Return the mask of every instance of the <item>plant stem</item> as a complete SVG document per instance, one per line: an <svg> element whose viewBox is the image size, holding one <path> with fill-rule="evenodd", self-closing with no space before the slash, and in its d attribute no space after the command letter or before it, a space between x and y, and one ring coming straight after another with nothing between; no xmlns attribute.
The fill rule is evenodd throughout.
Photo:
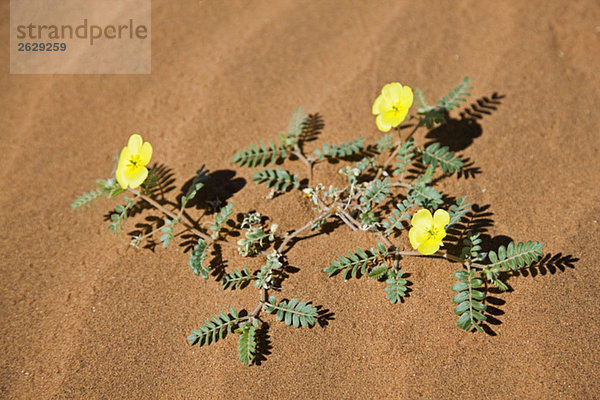
<svg viewBox="0 0 600 400"><path fill-rule="evenodd" d="M402 182L393 182L395 183L391 183L387 186L392 187L400 187L407 188L412 188L412 186L406 183Z"/></svg>
<svg viewBox="0 0 600 400"><path fill-rule="evenodd" d="M339 210L338 209L337 214L343 222L349 226L353 231L360 229L360 224L354 220L351 216L343 211Z"/></svg>
<svg viewBox="0 0 600 400"><path fill-rule="evenodd" d="M439 251L433 254L429 255L425 255L417 251L398 251L394 253L403 256L408 256L423 257L428 256L448 259L448 260L461 263L463 263L466 261L458 257L453 255L446 252ZM486 265L477 263L471 263L470 266L475 268L482 269L486 267Z"/></svg>
<svg viewBox="0 0 600 400"><path fill-rule="evenodd" d="M132 188L129 188L128 190L154 207L172 219L179 219L183 212L183 207L177 214L167 209L150 197L141 193L140 191ZM185 221L180 221L188 230L200 237L204 240L209 244L213 242L218 242L237 249L237 246L234 244L224 240L216 240L207 234L195 228L189 223L183 222Z"/></svg>
<svg viewBox="0 0 600 400"><path fill-rule="evenodd" d="M291 233L285 236L284 240L278 247L276 251L280 254L282 251L292 238L296 237L300 233L305 230L311 227L316 223L321 220L325 219L331 216L333 213L329 212L329 208L323 213L303 226L297 229Z"/></svg>
<svg viewBox="0 0 600 400"><path fill-rule="evenodd" d="M314 161L309 160L303 153L302 150L298 144L295 144L293 150L293 154L297 156L302 162L304 162L307 168L308 182L308 187L312 187L313 175L313 167Z"/></svg>
<svg viewBox="0 0 600 400"><path fill-rule="evenodd" d="M381 240L388 248L392 246L393 244L387 237L380 232L379 231L378 235Z"/></svg>
<svg viewBox="0 0 600 400"><path fill-rule="evenodd" d="M251 312L250 316L254 318L258 316L262 308L263 304L267 302L267 291L263 288L261 288L261 298L258 304L252 312Z"/></svg>

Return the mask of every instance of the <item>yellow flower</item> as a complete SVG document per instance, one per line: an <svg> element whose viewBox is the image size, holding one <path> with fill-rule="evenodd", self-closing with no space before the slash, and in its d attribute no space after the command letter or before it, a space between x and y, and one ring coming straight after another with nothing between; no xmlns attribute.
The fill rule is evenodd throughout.
<svg viewBox="0 0 600 400"><path fill-rule="evenodd" d="M450 218L448 212L441 209L436 210L432 218L430 211L426 209L422 209L413 215L411 222L412 227L409 232L409 239L413 249L417 249L421 254L428 255L433 254L439 250L440 246L443 246L442 240L446 235L445 227L449 224Z"/></svg>
<svg viewBox="0 0 600 400"><path fill-rule="evenodd" d="M122 149L119 160L116 172L116 178L118 182L123 189L127 189L127 187L135 188L141 185L148 176L148 170L146 167L150 160L152 155L152 146L147 142L144 143L140 135L134 134L129 137L127 146Z"/></svg>
<svg viewBox="0 0 600 400"><path fill-rule="evenodd" d="M385 84L380 94L376 99L372 108L372 113L377 116L376 121L377 127L384 132L388 132L391 128L396 127L402 123L406 117L408 111L413 103L413 93L411 88L407 86L403 86L397 82Z"/></svg>

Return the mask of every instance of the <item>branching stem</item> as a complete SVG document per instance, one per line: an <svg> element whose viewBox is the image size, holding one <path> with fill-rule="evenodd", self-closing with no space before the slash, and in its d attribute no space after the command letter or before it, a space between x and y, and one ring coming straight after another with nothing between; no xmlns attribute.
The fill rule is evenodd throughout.
<svg viewBox="0 0 600 400"><path fill-rule="evenodd" d="M306 165L308 178L308 187L312 187L313 175L313 169L314 161L307 158L298 144L295 144L293 150L293 154L295 155Z"/></svg>
<svg viewBox="0 0 600 400"><path fill-rule="evenodd" d="M285 236L283 241L278 247L276 251L280 253L284 250L289 241L295 237L303 231L311 227L316 223L331 216L332 214L327 208L324 213L320 214L320 215L303 226L297 229L291 233Z"/></svg>

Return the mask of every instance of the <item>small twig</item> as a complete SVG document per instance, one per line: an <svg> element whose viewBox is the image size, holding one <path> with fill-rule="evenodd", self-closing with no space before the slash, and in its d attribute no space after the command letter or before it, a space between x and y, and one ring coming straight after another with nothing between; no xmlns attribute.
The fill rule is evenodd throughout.
<svg viewBox="0 0 600 400"><path fill-rule="evenodd" d="M388 248L393 246L393 243L384 235L380 232L378 232L378 235L381 240ZM399 260L398 257L394 257L396 258L396 264L397 264ZM397 252L396 255L397 256L398 256Z"/></svg>
<svg viewBox="0 0 600 400"><path fill-rule="evenodd" d="M168 216L172 219L178 219L181 217L183 209L176 215L175 213L167 209L150 197L143 194L138 190L130 188L128 190L140 198L144 200L153 206L164 214ZM183 225L190 231L205 240L209 244L218 241L218 242L237 249L236 245L225 240L218 239L218 240L213 239L211 236L195 228L191 224L184 222L186 221L181 221L182 225Z"/></svg>
<svg viewBox="0 0 600 400"><path fill-rule="evenodd" d="M280 254L290 240L295 237L303 231L311 227L316 223L331 216L333 214L326 208L325 212L320 215L303 226L297 229L291 233L285 236L283 242L278 247L276 251Z"/></svg>
<svg viewBox="0 0 600 400"><path fill-rule="evenodd" d="M427 257L426 256L441 258L444 258L454 262L462 263L466 262L461 258L453 255L446 252L439 251L433 254L429 255L425 255L417 251L397 251L394 253L403 256ZM482 269L486 267L486 265L477 263L471 263L470 266L477 268Z"/></svg>
<svg viewBox="0 0 600 400"><path fill-rule="evenodd" d="M261 288L260 300L258 304L255 308L251 313L250 315L252 318L256 318L259 314L265 302L267 302L267 291L263 288Z"/></svg>
<svg viewBox="0 0 600 400"><path fill-rule="evenodd" d="M412 186L403 182L396 182L388 184L389 187L399 187L408 188L406 189L412 188Z"/></svg>
<svg viewBox="0 0 600 400"><path fill-rule="evenodd" d="M363 230L363 225L358 221L354 218L348 213L344 211L341 211L348 220L355 225L358 229Z"/></svg>
<svg viewBox="0 0 600 400"><path fill-rule="evenodd" d="M342 211L338 211L336 214L340 219L354 231L358 230L358 226L357 228L353 223L352 224L348 218L347 220L347 214L346 214Z"/></svg>
<svg viewBox="0 0 600 400"><path fill-rule="evenodd" d="M308 182L308 187L312 187L313 175L313 169L314 161L310 160L304 155L302 150L298 144L295 144L292 153L298 157L305 164L307 168Z"/></svg>

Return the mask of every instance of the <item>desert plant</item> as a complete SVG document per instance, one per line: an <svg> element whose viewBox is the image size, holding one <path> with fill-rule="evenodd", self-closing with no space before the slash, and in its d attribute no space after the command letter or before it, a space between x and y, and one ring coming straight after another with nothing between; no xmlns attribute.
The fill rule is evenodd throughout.
<svg viewBox="0 0 600 400"><path fill-rule="evenodd" d="M309 302L295 298L278 300L270 293L281 285L287 265L286 254L298 236L308 231L319 231L335 219L351 229L371 232L375 238L373 245L358 246L329 262L323 271L331 277L340 273L345 279L365 277L383 282L387 299L393 304L402 302L409 291L405 272L411 265L405 262L405 258L426 256L444 259L461 266L454 274L456 281L449 291L455 293L452 300L460 329L481 331L486 317L486 285L503 290L509 289L502 279L502 271L512 271L529 266L542 256L543 244L536 242L513 242L495 249L486 248L478 229L462 229L451 240L446 231L468 227L460 222L471 214L466 195L453 200L436 189L435 185L440 179L459 172L464 166L464 159L436 141L420 147L415 139L416 133L444 123L447 115L469 96L471 80L465 78L433 107L426 103L422 92L417 91L421 106L415 115L407 116L414 100L412 89L397 82L385 85L373 106L377 128L386 133L372 145L361 137L342 143L324 143L310 151L311 142L318 138L322 124L320 115L307 115L299 108L293 115L287 131L268 143L250 144L233 154L233 162L241 167L258 168L251 179L269 189L267 198L283 195L303 196L312 206L313 214L303 225L284 233L278 231L278 226L255 211L244 213L237 222L233 220L233 202L220 207L211 221L195 220L185 211L203 188L212 183L209 171L202 167L196 174L186 192L175 200L159 199L155 188L161 184L156 171L146 168L152 155L152 147L138 135L132 135L119 157L116 170L111 178L97 181L97 188L78 197L72 208L87 206L101 197L114 198L127 190L133 198L124 197L124 204L117 205L111 215L109 229L118 235L131 211L145 205L159 210L165 217L146 233L132 234L131 245L137 247L159 235L159 241L165 248L184 231L193 235L193 246L188 262L192 272L206 280L216 273L212 256L223 246L237 249L241 256L261 259L261 266L253 270L243 265L220 275L222 290L240 290L252 284L258 291L257 302L253 309L239 310L233 307L213 315L191 332L188 338L189 345L207 346L232 333L238 334L238 357L246 365L251 364L259 351L257 336L264 321L262 314L274 314L276 320L297 328L313 326L320 317L317 307ZM314 171L318 163L344 162L339 170L346 182L340 187L320 182L315 184ZM291 162L302 163L305 176L293 173L282 166ZM408 240L402 239L403 231L408 232Z"/></svg>

